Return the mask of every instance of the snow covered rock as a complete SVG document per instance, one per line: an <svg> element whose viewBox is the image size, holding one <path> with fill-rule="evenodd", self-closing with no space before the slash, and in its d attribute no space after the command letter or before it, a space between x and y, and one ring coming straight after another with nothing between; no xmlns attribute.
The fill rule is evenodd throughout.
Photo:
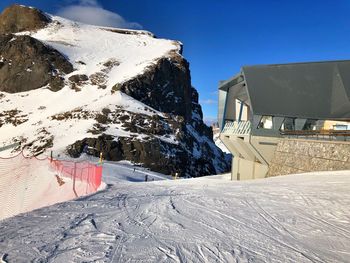
<svg viewBox="0 0 350 263"><path fill-rule="evenodd" d="M1 80L2 67L0 63L0 146L19 141L25 147L35 153L53 150L55 154L66 154L76 158L88 147L90 154L97 156L102 152L107 160L128 160L139 163L153 170L168 174L177 172L184 176L197 176L226 172L229 168L222 152L213 142L211 129L204 124L201 107L198 103L198 93L191 85L189 63L181 56L182 44L173 40L156 39L150 32L91 26L44 14L36 11L48 20L43 28L17 33L17 28L11 36L1 36L4 40L0 42L1 62L4 68L4 76L12 76L11 66L17 66L13 73L18 73L20 81L12 81L10 90ZM32 55L16 50L17 45L26 48L36 47ZM24 56L24 65L13 65L15 58ZM16 16L19 20L23 9L37 10L20 6ZM36 58L31 67L26 63Z"/></svg>
<svg viewBox="0 0 350 263"><path fill-rule="evenodd" d="M27 91L40 88L46 85L52 90L56 91L64 87L64 81L62 75L69 73L73 71L73 67L69 61L64 56L54 49L48 46L46 46L38 40L29 36L17 36L10 34L5 35L0 35L0 52L1 56L0 67L0 91L12 93Z"/></svg>
<svg viewBox="0 0 350 263"><path fill-rule="evenodd" d="M116 84L112 89L112 91L119 90L128 95L134 98L159 111L183 116L186 120L190 120L192 115L191 100L191 82L189 68L189 63L179 54L175 52L168 57L159 59L155 64L147 68L147 69L143 74L121 84Z"/></svg>

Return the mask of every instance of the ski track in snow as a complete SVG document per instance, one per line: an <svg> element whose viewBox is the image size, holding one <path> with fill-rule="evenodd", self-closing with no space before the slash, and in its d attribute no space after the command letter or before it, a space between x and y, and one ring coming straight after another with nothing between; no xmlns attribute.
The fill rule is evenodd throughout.
<svg viewBox="0 0 350 263"><path fill-rule="evenodd" d="M350 180L350 171L332 172L285 176L254 181L238 182L229 181L227 176L215 176L193 179L156 181L147 183L122 181L126 177L113 177L109 166L109 172L105 178L107 188L95 194L72 201L55 205L11 218L0 222L0 255L5 254L7 262L350 262L350 232L348 228L350 219L350 196L349 192ZM115 170L122 174L135 174L127 164L115 165Z"/></svg>

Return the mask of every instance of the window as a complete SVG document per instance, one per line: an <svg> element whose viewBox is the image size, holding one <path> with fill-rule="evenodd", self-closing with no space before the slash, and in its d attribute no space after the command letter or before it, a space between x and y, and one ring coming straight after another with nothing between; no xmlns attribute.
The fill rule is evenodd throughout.
<svg viewBox="0 0 350 263"><path fill-rule="evenodd" d="M303 130L316 130L316 120L308 119L305 124L303 128Z"/></svg>
<svg viewBox="0 0 350 263"><path fill-rule="evenodd" d="M262 116L262 117L259 123L258 128L259 129L272 129L273 127L273 117L271 116Z"/></svg>
<svg viewBox="0 0 350 263"><path fill-rule="evenodd" d="M247 121L249 117L249 109L248 105L247 105L243 102L237 99L235 101L235 108L236 114L235 119L238 120L243 121Z"/></svg>
<svg viewBox="0 0 350 263"><path fill-rule="evenodd" d="M294 131L295 129L295 119L293 118L286 117L288 118L285 118L280 129L282 131Z"/></svg>

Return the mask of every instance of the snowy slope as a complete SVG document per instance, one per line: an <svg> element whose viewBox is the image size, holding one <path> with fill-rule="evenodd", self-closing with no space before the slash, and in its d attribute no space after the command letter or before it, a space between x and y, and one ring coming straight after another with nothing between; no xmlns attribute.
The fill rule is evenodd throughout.
<svg viewBox="0 0 350 263"><path fill-rule="evenodd" d="M244 182L230 181L224 176L218 176L172 181L163 181L144 183L126 183L110 181L108 188L94 195L25 214L0 222L0 251L8 262L201 262L350 262L350 234L349 229L350 209L350 171L343 172L323 172L311 174L294 175Z"/></svg>
<svg viewBox="0 0 350 263"><path fill-rule="evenodd" d="M149 171L149 169L145 168L140 165L134 165L128 161L112 162L105 161L103 165L103 181L106 182L115 184L119 183L132 182L145 182L146 178L149 181L168 180L172 180L173 178L171 176Z"/></svg>
<svg viewBox="0 0 350 263"><path fill-rule="evenodd" d="M230 152L220 139L219 136L221 135L218 133L216 134L214 134L213 139L217 147L218 147L225 153L230 154Z"/></svg>
<svg viewBox="0 0 350 263"><path fill-rule="evenodd" d="M201 107L198 103L198 93L191 85L189 63L181 56L182 46L180 42L155 38L150 32L126 30L86 25L51 15L49 22L38 30L17 33L2 40L3 59L6 66L2 67L1 76L8 82L2 82L1 87L5 92L0 92L0 147L21 141L21 146L16 148L12 154L24 148L35 154L53 152L55 156L59 154L78 157L87 146L91 147L90 155L98 156L102 152L106 159L115 161L126 160L143 164L154 171L169 174L179 173L183 176L198 176L226 172L229 167L224 155L213 143L211 130L203 122ZM21 60L15 60L16 56L28 54L22 50L29 47L32 52ZM26 7L19 7L17 12L13 11L13 16L18 16ZM51 76L41 82L42 76ZM21 61L25 61L22 67ZM42 67L37 65L46 64Z"/></svg>
<svg viewBox="0 0 350 263"><path fill-rule="evenodd" d="M51 169L48 160L31 160L22 158L22 159L11 160L12 163L17 164L17 169L12 169L11 172L4 172L4 168L8 165L4 165L4 160L1 160L0 198L0 220L11 217L18 214L54 204L74 199L78 196L82 196L97 191L89 182L78 180L75 182L70 178L60 176L60 173ZM106 184L102 182L100 189L105 188ZM30 173L23 172L26 169L30 169ZM63 184L59 184L57 175L59 178Z"/></svg>
<svg viewBox="0 0 350 263"><path fill-rule="evenodd" d="M126 95L119 92L111 94L112 86L130 79L141 73L148 67L156 62L159 58L169 56L171 52L180 52L180 42L153 38L150 33L143 31L128 31L81 24L53 16L52 21L47 27L36 32L17 33L20 35L27 34L54 48L67 57L74 67L75 71L65 76L67 83L66 87L57 92L52 92L44 87L40 89L14 94L0 93L1 112L17 110L17 114L13 118L25 121L15 126L10 123L4 124L0 129L0 146L20 140L29 144L34 141L34 145L38 147L53 139L53 151L63 151L66 146L80 139L84 138L95 122L93 117L104 108L108 108L112 111L118 109L149 115L157 114L163 115L138 101ZM67 81L70 76L78 74L83 74L90 76L97 73L103 74L103 84L106 88L102 89L88 81L78 93L70 88ZM79 114L84 113L88 115L86 119L74 118L58 121L53 116L73 111ZM116 124L110 124L109 129L116 135L127 137L131 135ZM95 136L89 133L89 137ZM36 139L42 137L41 141Z"/></svg>
<svg viewBox="0 0 350 263"><path fill-rule="evenodd" d="M131 31L135 34L119 33L116 32L131 32L127 30L123 30L112 32L117 29L100 27L82 24L55 16L51 18L56 22L51 23L48 27L36 33L32 34L33 37L53 47L68 57L70 61L77 70L70 75L79 74L83 74L90 75L102 70L104 68L103 64L111 59L118 63L118 66L113 67L108 74L107 88L131 78L143 72L143 70L158 58L165 56L171 51L179 51L181 45L177 42L168 40L154 38L150 33L148 34L143 31ZM79 63L83 61L86 65Z"/></svg>

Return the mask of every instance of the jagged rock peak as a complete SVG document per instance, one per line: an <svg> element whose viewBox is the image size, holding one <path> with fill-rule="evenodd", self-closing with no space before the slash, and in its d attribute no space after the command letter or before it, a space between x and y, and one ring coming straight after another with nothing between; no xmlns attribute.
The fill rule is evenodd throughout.
<svg viewBox="0 0 350 263"><path fill-rule="evenodd" d="M50 18L41 11L35 8L14 4L4 9L0 16L0 34L7 34L40 29L46 26L50 22Z"/></svg>

